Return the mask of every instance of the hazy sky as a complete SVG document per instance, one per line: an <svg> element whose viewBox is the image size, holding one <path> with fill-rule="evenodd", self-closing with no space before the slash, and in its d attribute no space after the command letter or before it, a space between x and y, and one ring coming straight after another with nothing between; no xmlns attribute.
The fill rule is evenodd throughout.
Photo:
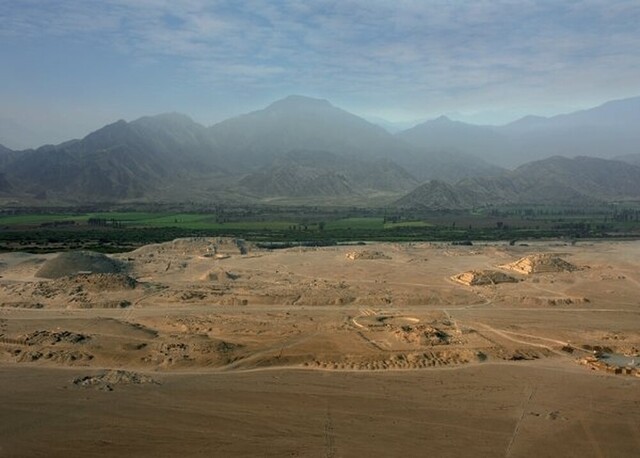
<svg viewBox="0 0 640 458"><path fill-rule="evenodd" d="M206 125L257 108L289 94L301 94L329 99L332 103L360 115L383 117L395 121L435 117L441 114L477 122L503 123L526 114L548 115L594 106L611 99L640 95L640 0L461 1L377 0L299 1L283 0L0 0L0 142L13 146L29 146L81 136L111 121L170 111L184 112Z"/></svg>

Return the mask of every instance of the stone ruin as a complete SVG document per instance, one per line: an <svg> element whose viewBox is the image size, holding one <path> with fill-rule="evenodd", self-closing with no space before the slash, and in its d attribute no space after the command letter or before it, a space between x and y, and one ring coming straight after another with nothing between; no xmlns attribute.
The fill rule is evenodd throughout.
<svg viewBox="0 0 640 458"><path fill-rule="evenodd" d="M524 274L549 273L566 272L570 272L578 270L578 267L564 260L558 256L551 254L533 254L524 257L512 263L507 264L501 267L509 269Z"/></svg>
<svg viewBox="0 0 640 458"><path fill-rule="evenodd" d="M451 279L468 286L476 286L493 285L501 283L514 283L519 281L516 278L499 271L491 270L473 270L454 275Z"/></svg>

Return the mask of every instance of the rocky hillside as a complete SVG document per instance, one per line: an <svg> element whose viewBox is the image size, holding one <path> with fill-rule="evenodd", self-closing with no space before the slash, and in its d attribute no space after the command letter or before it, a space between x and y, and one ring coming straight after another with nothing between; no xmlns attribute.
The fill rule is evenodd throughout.
<svg viewBox="0 0 640 458"><path fill-rule="evenodd" d="M226 153L236 159L239 165L248 168L268 165L278 156L291 151L302 150L314 150L366 158L380 158L409 149L404 143L399 142L382 128L334 106L325 100L299 96L289 96L270 105L264 109L224 121L211 127L210 132Z"/></svg>
<svg viewBox="0 0 640 458"><path fill-rule="evenodd" d="M632 154L622 155L615 158L614 159L634 165L640 166L640 153L636 153L638 154Z"/></svg>
<svg viewBox="0 0 640 458"><path fill-rule="evenodd" d="M11 178L11 182L25 193L47 198L54 198L79 201L108 200L119 200L146 197L163 184L180 176L216 172L210 160L215 147L205 128L182 115L168 114L154 117L145 117L132 122L119 121L92 133L80 140L74 140L55 146L49 145L33 150L28 150L13 154L12 160L4 164L4 173Z"/></svg>
<svg viewBox="0 0 640 458"><path fill-rule="evenodd" d="M421 182L438 180L415 192L422 196L408 201L430 201L426 205L463 207L486 203L521 201L525 198L542 202L617 199L635 195L634 174L624 167L575 159L565 163L559 158L507 172L493 162L524 164L524 156L537 157L561 149L563 156L579 148L576 142L581 142L586 152L598 147L603 155L625 155L631 163L640 141L635 127L640 119L640 98L614 102L587 111L551 118L526 118L503 128L472 126L441 118L395 135L324 100L291 95L257 111L224 121L208 128L183 115L169 114L141 118L132 122L118 121L77 140L23 151L13 151L0 146L0 191L4 197L26 201L40 200L58 203L82 203L104 201L197 201L201 200L254 201L276 197L369 197L373 202L379 193L394 199Z"/></svg>
<svg viewBox="0 0 640 458"><path fill-rule="evenodd" d="M498 177L464 179L453 185L435 181L423 184L397 201L396 205L400 207L436 209L440 208L459 209L490 205L518 203L535 204L583 204L606 201L615 201L631 199L640 199L640 167L618 161L585 157L577 157L572 159L561 157L553 157L545 160L531 162Z"/></svg>
<svg viewBox="0 0 640 458"><path fill-rule="evenodd" d="M18 197L64 202L183 200L245 198L248 192L253 200L276 196L292 197L311 196L344 196L383 193L402 194L421 181L436 177L445 180L457 180L463 177L493 174L497 168L470 156L423 152L359 117L331 105L328 101L292 95L261 110L228 120L207 128L182 115L170 114L141 118L132 122L118 121L94 132L81 139L19 152L0 150L0 172L5 178L1 189ZM300 151L316 151L320 154L300 155Z"/></svg>
<svg viewBox="0 0 640 458"><path fill-rule="evenodd" d="M396 193L405 192L417 185L417 181L406 170L394 163L385 159L368 160L351 157L343 157L336 154L323 151L294 151L276 159L273 164L246 176L240 181L240 185L255 195L279 197L303 197L364 195L368 193L383 192Z"/></svg>
<svg viewBox="0 0 640 458"><path fill-rule="evenodd" d="M8 154L12 152L12 150L8 148L1 144L0 145L0 155Z"/></svg>

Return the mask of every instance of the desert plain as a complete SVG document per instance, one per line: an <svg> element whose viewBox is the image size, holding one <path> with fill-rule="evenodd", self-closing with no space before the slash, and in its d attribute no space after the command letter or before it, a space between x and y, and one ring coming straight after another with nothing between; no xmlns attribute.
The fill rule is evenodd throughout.
<svg viewBox="0 0 640 458"><path fill-rule="evenodd" d="M639 456L640 448L640 241L489 243L460 246L438 243L376 243L315 248L261 249L245 241L222 238L196 238L145 246L132 252L106 256L92 253L50 254L0 253L0 457L37 456L213 456L334 457L353 456L456 457Z"/></svg>

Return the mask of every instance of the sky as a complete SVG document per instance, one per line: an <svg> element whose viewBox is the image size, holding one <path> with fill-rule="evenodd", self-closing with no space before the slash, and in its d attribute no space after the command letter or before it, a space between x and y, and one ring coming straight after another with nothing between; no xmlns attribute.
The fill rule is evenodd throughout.
<svg viewBox="0 0 640 458"><path fill-rule="evenodd" d="M0 0L0 143L10 147L31 147L78 137L116 120L179 111L206 125L262 107L291 93L323 98L357 115L399 122L434 118L444 114L454 119L481 124L503 124L528 114L547 116L595 106L606 101L640 95L640 0L524 0L512 1L490 0L314 0Z"/></svg>

